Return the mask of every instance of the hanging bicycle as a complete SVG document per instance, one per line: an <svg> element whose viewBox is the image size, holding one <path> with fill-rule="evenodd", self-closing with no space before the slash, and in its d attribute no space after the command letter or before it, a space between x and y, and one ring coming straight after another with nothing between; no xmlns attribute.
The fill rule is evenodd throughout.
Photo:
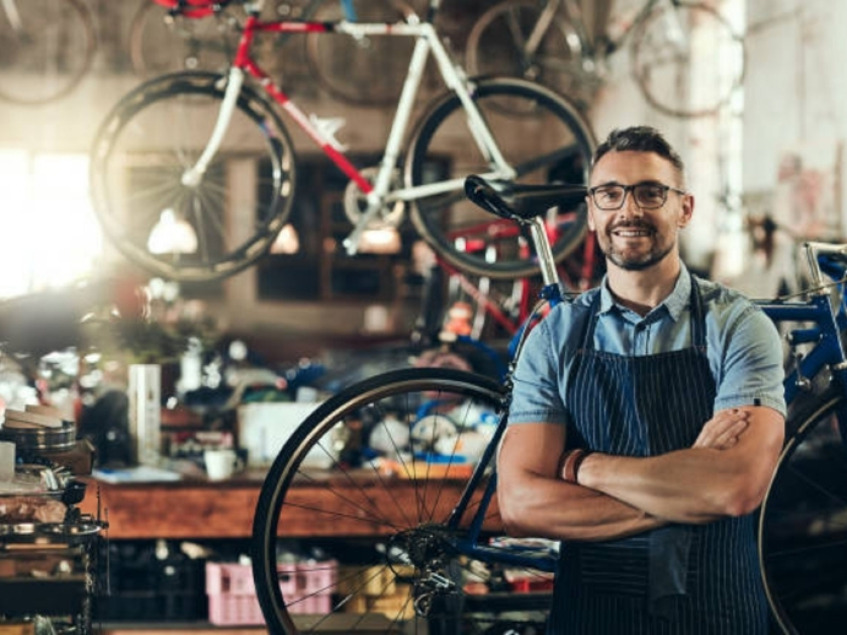
<svg viewBox="0 0 847 635"><path fill-rule="evenodd" d="M673 116L692 117L711 115L727 104L742 81L744 72L744 40L711 4L678 0L646 0L634 16L628 19L618 33L610 33L608 26L599 37L594 36L584 18L578 0L505 0L486 10L475 23L469 35L466 49L468 69L474 74L498 73L527 78L546 84L588 105L608 74L610 57L628 45L632 76L649 104L660 111Z"/></svg>
<svg viewBox="0 0 847 635"><path fill-rule="evenodd" d="M487 216L466 200L461 187L465 176L476 171L506 189L514 182L543 183L555 180L562 170L585 177L594 145L592 129L570 102L543 86L515 78L471 80L450 57L432 23L441 1L431 0L425 21L411 15L405 23L261 21L262 2L248 3L237 53L227 74L184 72L158 77L131 91L111 110L96 135L91 154L91 186L94 208L107 235L127 257L159 276L184 281L208 280L230 275L252 264L269 250L291 213L297 162L291 137L277 110L278 105L350 180L344 196L344 211L354 226L343 245L353 255L365 230L398 226L409 206L414 227L441 257L462 270L495 278L515 278L538 272L537 260L524 258L527 237L510 223ZM269 79L250 55L255 35L306 31L317 34L410 38L416 43L379 166L357 168L344 156L345 147L337 135L342 120L306 114ZM562 260L579 244L586 230L584 201L565 207L551 203L547 226L556 260ZM415 98L430 52L449 91L434 100L420 118L401 162L401 148L411 124ZM492 263L485 256L488 244L498 252Z"/></svg>

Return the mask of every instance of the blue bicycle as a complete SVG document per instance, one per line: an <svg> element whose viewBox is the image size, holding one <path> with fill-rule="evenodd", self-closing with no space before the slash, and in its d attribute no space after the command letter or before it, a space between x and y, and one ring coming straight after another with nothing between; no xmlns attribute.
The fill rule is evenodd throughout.
<svg viewBox="0 0 847 635"><path fill-rule="evenodd" d="M503 539L496 504L495 454L505 427L510 383L447 368L413 368L387 372L355 384L327 400L305 419L281 450L264 481L254 517L253 566L257 592L268 625L273 633L309 633L333 626L344 632L529 634L543 632L557 549L556 542ZM764 311L788 334L786 393L789 409L787 441L760 512L759 541L761 568L776 627L787 633L832 633L847 609L847 452L843 438L847 421L847 363L840 334L847 325L843 292L847 265L847 245L805 244L812 284L803 297L758 302ZM544 304L564 301L540 215L555 201L584 196L584 186L522 186L496 191L482 179L469 177L465 193L481 207L517 223L536 246L544 282L535 316ZM528 328L517 334L516 359ZM313 546L312 552L301 551L304 541Z"/></svg>

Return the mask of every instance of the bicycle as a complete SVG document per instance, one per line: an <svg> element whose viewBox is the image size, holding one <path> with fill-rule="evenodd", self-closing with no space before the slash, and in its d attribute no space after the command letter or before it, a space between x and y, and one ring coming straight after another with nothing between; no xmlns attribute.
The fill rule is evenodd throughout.
<svg viewBox="0 0 847 635"><path fill-rule="evenodd" d="M526 320L532 309L531 303L543 281L538 278L523 278L511 280L493 280L484 276L470 276L447 263L436 258L425 276L421 317L426 318L421 322L419 330L424 333L437 333L441 326L440 322L446 310L458 304L467 305L469 312L470 337L474 340L511 338ZM558 277L567 291L584 291L596 285L604 272L605 267L599 256L594 234L588 232L582 244L573 250L569 256L557 264Z"/></svg>
<svg viewBox="0 0 847 635"><path fill-rule="evenodd" d="M415 228L441 257L464 271L496 278L516 278L538 272L537 262L521 257L527 239L506 221L492 220L465 199L462 189L465 175L478 172L505 189L514 181L542 183L555 179L565 166L585 178L595 141L590 127L571 102L542 86L516 78L468 79L459 64L454 64L432 24L441 1L431 0L424 20L410 15L404 23L386 24L261 21L261 2L249 3L235 60L227 73L185 72L157 77L131 91L111 110L96 133L91 152L91 187L93 206L107 236L126 257L159 276L184 281L210 280L237 273L267 253L292 211L296 165L293 142L276 109L280 107L350 180L344 196L345 214L355 227L343 244L352 256L365 229L395 226L404 221L407 204ZM379 166L358 169L343 155L346 148L335 135L342 121L306 115L282 90L272 83L251 56L251 46L257 33L305 32L413 38L415 47ZM579 244L586 229L584 202L569 209L550 208L548 224L555 259L562 259ZM417 119L400 173L400 152L411 123L415 97L430 52L448 89ZM153 249L151 233L160 221L188 226L195 239L190 245ZM486 260L484 245L490 245L499 255L493 263Z"/></svg>
<svg viewBox="0 0 847 635"><path fill-rule="evenodd" d="M587 27L577 0L503 0L482 14L470 31L467 44L467 65L472 74L503 73L540 81L568 95L579 95L589 104L606 75L609 58L629 42L632 74L648 103L661 112L678 117L695 117L712 115L726 105L742 82L744 69L743 40L723 17L708 4L678 0L647 0L619 35L593 36ZM713 50L723 51L721 57L738 66L724 73L712 54ZM707 41L714 49L700 50ZM692 73L693 63L698 60L697 73Z"/></svg>
<svg viewBox="0 0 847 635"><path fill-rule="evenodd" d="M23 105L40 105L60 99L74 90L91 69L97 41L93 17L83 0L1 0L0 5L0 67L3 77L0 87L0 99Z"/></svg>
<svg viewBox="0 0 847 635"><path fill-rule="evenodd" d="M130 26L129 51L133 69L139 76L147 78L173 71L225 68L234 55L237 46L238 34L232 23L237 19L225 11L214 12L209 6L181 10L177 2L170 0L142 0ZM371 107L384 106L394 102L399 95L405 71L401 66L411 53L410 42L398 39L359 37L328 38L308 32L302 40L304 61L312 77L333 97L347 104ZM280 17L301 21L346 21L381 22L398 21L413 13L411 7L399 0L376 2L364 0L304 0L300 2L276 1L265 7L264 15L269 19ZM284 74L287 67L273 63L294 32L280 33L261 56L263 66L272 77ZM375 75L372 71L375 66L395 65L391 69ZM223 7L232 3L228 0L220 3ZM169 8L164 13L161 4Z"/></svg>
<svg viewBox="0 0 847 635"><path fill-rule="evenodd" d="M499 603L531 612L519 627L514 614L507 615L508 628L539 629L549 595L543 591L525 594L498 594L509 579L530 590L548 588L557 553L550 541L513 541L500 539L495 492L494 456L505 427L510 384L451 369L416 368L391 371L350 386L328 399L301 423L281 450L265 478L254 516L253 549L254 580L265 618L272 632L305 633L338 616L345 606L384 614L386 632L482 632L498 622L491 605ZM839 335L847 326L843 291L847 275L847 245L805 244L812 285L805 299L756 300L777 324L795 323L787 340L792 351L784 385L789 409L786 442L759 514L758 535L761 570L776 625L786 633L828 632L821 626L839 624L844 601L841 591L847 581L843 540L847 506L843 476L847 471L843 437L847 420L847 361ZM348 566L335 568L321 586L306 594L289 584L280 590L277 554L292 538L322 539L343 523L360 550ZM548 201L526 204L516 212L483 181L469 179L469 194L485 208L531 226L546 276L538 308L567 299L561 292L538 216ZM389 458L374 456L357 445L376 431ZM325 600L320 615L299 615L298 607L317 595ZM304 572L325 570L330 564L325 560L300 563ZM364 616L348 615L347 632L355 632ZM538 187L528 186L514 196L537 195ZM375 598L384 592L393 600L382 603ZM368 548L361 536L378 537ZM559 190L564 197L575 194L573 188ZM834 284L839 290L835 301L830 293Z"/></svg>

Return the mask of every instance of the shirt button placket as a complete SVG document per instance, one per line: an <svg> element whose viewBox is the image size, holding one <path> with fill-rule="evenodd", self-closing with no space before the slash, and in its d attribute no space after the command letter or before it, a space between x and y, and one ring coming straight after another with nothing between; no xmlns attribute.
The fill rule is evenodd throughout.
<svg viewBox="0 0 847 635"><path fill-rule="evenodd" d="M648 324L642 321L635 325L635 347L636 355L644 355L648 354L647 349L647 344L649 329Z"/></svg>

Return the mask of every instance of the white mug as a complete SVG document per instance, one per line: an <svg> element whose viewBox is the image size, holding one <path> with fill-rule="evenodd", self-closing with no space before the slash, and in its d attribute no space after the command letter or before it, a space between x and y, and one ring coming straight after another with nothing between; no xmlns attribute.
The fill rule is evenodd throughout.
<svg viewBox="0 0 847 635"><path fill-rule="evenodd" d="M204 460L208 477L211 480L222 480L231 477L235 470L241 468L241 462L234 449L209 449L204 451Z"/></svg>

